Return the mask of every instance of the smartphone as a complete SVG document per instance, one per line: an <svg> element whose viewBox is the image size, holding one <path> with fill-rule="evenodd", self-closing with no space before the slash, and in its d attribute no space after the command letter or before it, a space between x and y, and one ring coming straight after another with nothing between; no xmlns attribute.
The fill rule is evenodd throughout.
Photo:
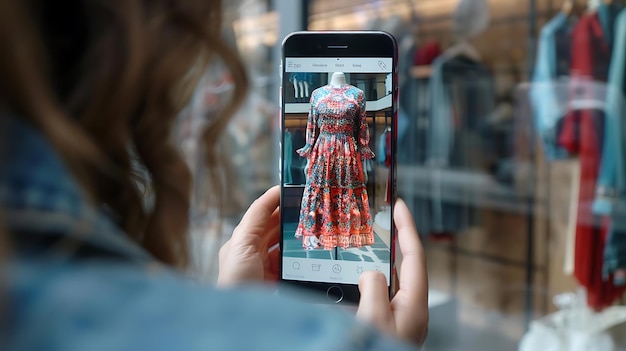
<svg viewBox="0 0 626 351"><path fill-rule="evenodd" d="M390 288L394 264L395 232L392 219L396 190L397 60L397 42L390 34L378 31L354 32L295 32L283 40L281 103L280 181L281 187L280 225L281 267L280 274L281 286L293 285L319 291L329 303L355 303L359 301L358 281L363 272L374 270L384 273Z"/></svg>

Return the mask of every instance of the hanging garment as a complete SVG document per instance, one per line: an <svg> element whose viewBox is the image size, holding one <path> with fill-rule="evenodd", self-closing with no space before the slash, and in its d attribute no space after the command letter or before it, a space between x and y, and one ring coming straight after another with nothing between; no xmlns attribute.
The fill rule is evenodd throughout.
<svg viewBox="0 0 626 351"><path fill-rule="evenodd" d="M615 33L615 24L618 16L623 8L623 6L617 2L611 1L609 4L605 3L601 4L598 8L597 12L598 16L604 34L604 40L607 45L612 48L614 41Z"/></svg>
<svg viewBox="0 0 626 351"><path fill-rule="evenodd" d="M603 254L606 241L609 222L607 217L600 218L594 215L591 209L595 194L596 183L599 170L605 118L603 109L588 109L573 110L565 117L563 128L559 137L559 144L571 154L580 156L581 174L576 234L574 277L588 290L588 304L595 309L602 309L612 304L614 300L620 296L623 291L615 288L611 282L605 282L602 276ZM585 88L597 82L606 82L611 55L610 46L606 43L598 14L594 13L581 18L573 33L571 78L572 82L571 91L577 96L585 96Z"/></svg>
<svg viewBox="0 0 626 351"><path fill-rule="evenodd" d="M406 113L408 121L406 137L402 138L400 129L398 132L398 143L397 156L399 164L423 164L425 155L425 129L429 116L429 106L430 100L428 92L429 84L429 77L412 78L410 70L406 70L405 75L411 79L405 79L399 90L399 113ZM429 41L416 49L410 58L406 57L413 66L430 66L433 62L442 52L440 45L434 41Z"/></svg>
<svg viewBox="0 0 626 351"><path fill-rule="evenodd" d="M392 147L392 132L389 130L384 133L385 139L385 151L384 149L385 159L384 164L389 170L388 175L388 179L386 187L385 196L385 200L386 204L391 205L392 199L392 175L391 168L393 159L391 151Z"/></svg>
<svg viewBox="0 0 626 351"><path fill-rule="evenodd" d="M604 254L604 274L605 278L621 270L626 269L626 223L624 219L626 215L626 178L625 159L626 134L624 129L626 120L626 14L624 9L616 20L614 46L609 73L607 100L607 107L602 159L593 209L596 214L612 216L612 224ZM620 278L615 283L624 286L624 279Z"/></svg>
<svg viewBox="0 0 626 351"><path fill-rule="evenodd" d="M604 253L603 278L610 281L615 285L621 287L626 286L626 203L623 201L619 201L612 207L611 226Z"/></svg>
<svg viewBox="0 0 626 351"><path fill-rule="evenodd" d="M385 133L382 133L379 137L377 151L377 155L376 159L378 164L383 165L385 165L386 157L385 149L386 145L385 142L386 138Z"/></svg>
<svg viewBox="0 0 626 351"><path fill-rule="evenodd" d="M296 151L306 145L304 128L300 128L295 130L292 134L292 166L291 164L292 172L292 176L293 184L299 184L304 185L306 181L305 176L305 172L306 160L301 157Z"/></svg>
<svg viewBox="0 0 626 351"><path fill-rule="evenodd" d="M464 198L465 194L458 194L459 199L452 201L442 199L443 187L439 170L450 168L482 172L486 170L490 153L494 151L487 143L491 138L485 134L485 128L488 117L492 114L495 108L493 79L490 71L478 62L466 56L447 57L443 55L434 61L430 84L430 113L426 138L426 165L433 169L431 185L432 195L431 200L432 212L431 231L438 233L454 233L464 230L472 223L475 216L474 210L466 205L472 199Z"/></svg>
<svg viewBox="0 0 626 351"><path fill-rule="evenodd" d="M414 54L413 61L413 65L417 66L420 65L428 65L432 64L435 59L441 55L442 51L440 46L438 42L434 41L428 41L417 49Z"/></svg>
<svg viewBox="0 0 626 351"><path fill-rule="evenodd" d="M371 159L375 156L369 147L369 131L366 118L365 99L363 91L351 85L345 85L341 87L324 86L315 90L311 98L311 108L307 126L306 145L297 151L303 157L307 158L310 165L308 169L298 225L295 236L302 239L304 250L321 249L329 250L338 247L347 248L374 244L374 238L363 164L364 159Z"/></svg>
<svg viewBox="0 0 626 351"><path fill-rule="evenodd" d="M391 130L387 129L380 135L377 150L377 155L376 159L379 164L384 166L389 170L392 164L391 147L392 135ZM391 193L392 178L391 169L387 172L388 174L388 179L385 192L385 203L389 205L391 201L392 194Z"/></svg>
<svg viewBox="0 0 626 351"><path fill-rule="evenodd" d="M290 83L294 83L294 81L302 82L306 82L310 85L314 84L313 83L313 74L311 73L297 72L292 72L289 78Z"/></svg>
<svg viewBox="0 0 626 351"><path fill-rule="evenodd" d="M292 152L293 148L292 143L292 136L290 132L286 130L284 138L284 145L283 156L284 160L283 164L283 168L284 184L293 184L292 169L291 170L292 163Z"/></svg>
<svg viewBox="0 0 626 351"><path fill-rule="evenodd" d="M487 163L480 157L491 150L484 140L486 123L489 116L494 112L495 106L494 101L495 91L493 77L490 71L480 63L470 58L463 56L448 58L442 56L435 61L430 82L431 100L430 106L429 133L427 133L426 162L432 164L438 164L476 170L484 170Z"/></svg>
<svg viewBox="0 0 626 351"><path fill-rule="evenodd" d="M410 33L406 33L403 37L399 38L398 53L398 76L397 74L399 91L401 92L411 84L411 73L413 57L416 50L415 43ZM400 95L398 104L396 132L398 140L402 140L409 130L410 120L411 116L407 108L407 104L413 102L410 100L406 100ZM389 74L386 79L386 83L390 88L393 81L393 75ZM392 93L392 89L387 89L387 93Z"/></svg>
<svg viewBox="0 0 626 351"><path fill-rule="evenodd" d="M420 167L424 165L426 158L426 142L428 130L428 123L430 116L430 107L429 74L418 78L407 79L400 89L400 107L404 109L409 117L409 123L405 138L397 138L397 159L399 165L409 165L413 167ZM430 212L431 201L429 196L415 192L415 189L426 189L430 187L424 182L424 178L416 182L411 172L398 172L397 179L398 184L397 189L398 195L404 198L409 208L414 215L418 232L423 236L431 234L431 228L430 223L431 219ZM409 59L413 66L430 66L433 62L442 52L440 45L434 41L428 41L415 50L414 56Z"/></svg>
<svg viewBox="0 0 626 351"><path fill-rule="evenodd" d="M555 83L558 77L565 72L564 65L569 75L571 43L570 33L572 28L567 15L560 13L543 27L540 34L536 63L529 92L531 101L534 107L535 125L542 142L546 156L550 159L566 158L567 152L557 145L559 123L564 115L557 94Z"/></svg>

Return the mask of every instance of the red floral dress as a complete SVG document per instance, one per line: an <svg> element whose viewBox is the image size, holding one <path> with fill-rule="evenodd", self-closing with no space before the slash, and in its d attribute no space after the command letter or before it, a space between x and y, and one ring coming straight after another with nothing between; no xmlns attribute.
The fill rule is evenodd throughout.
<svg viewBox="0 0 626 351"><path fill-rule="evenodd" d="M371 215L369 209L363 161L375 157L369 146L369 132L366 119L365 100L363 91L351 85L345 85L341 87L324 86L313 91L311 98L311 108L308 119L306 138L306 145L296 152L308 160L307 179L303 195L298 226L294 237L301 239L305 250L321 249L330 250L336 247L347 248L373 244L374 240Z"/></svg>

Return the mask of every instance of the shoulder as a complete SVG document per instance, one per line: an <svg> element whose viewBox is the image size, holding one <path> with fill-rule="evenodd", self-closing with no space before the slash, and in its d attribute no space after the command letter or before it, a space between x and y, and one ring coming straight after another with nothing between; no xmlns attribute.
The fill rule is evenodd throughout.
<svg viewBox="0 0 626 351"><path fill-rule="evenodd" d="M355 322L353 318L338 311L301 303L290 298L276 296L261 288L222 291L194 284L168 270L106 263L74 264L56 264L22 263L12 268L9 288L14 318L9 332L11 349L82 350L140 349L159 350L183 349L188 350L249 350L253 349L290 350L297 344L299 350L337 349L343 350L375 349L381 345L394 345L394 342Z"/></svg>
<svg viewBox="0 0 626 351"><path fill-rule="evenodd" d="M357 100L365 100L365 96L364 91L356 87L351 85L347 90L346 93Z"/></svg>
<svg viewBox="0 0 626 351"><path fill-rule="evenodd" d="M311 98L314 99L316 98L320 98L328 94L328 90L327 86L322 86L313 90L311 94Z"/></svg>

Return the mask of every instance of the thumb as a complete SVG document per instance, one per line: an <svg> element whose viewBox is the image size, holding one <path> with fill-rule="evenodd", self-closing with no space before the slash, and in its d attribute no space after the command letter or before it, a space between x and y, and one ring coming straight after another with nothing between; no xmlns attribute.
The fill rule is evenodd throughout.
<svg viewBox="0 0 626 351"><path fill-rule="evenodd" d="M393 334L395 334L395 327L389 297L389 293L386 278L381 272L372 271L368 271L363 273L359 281L360 301L356 316L360 320L373 325L383 331Z"/></svg>
<svg viewBox="0 0 626 351"><path fill-rule="evenodd" d="M279 205L280 195L280 189L278 186L274 186L257 199L253 203L246 212L238 225L233 232L232 239L233 241L238 242L245 239L250 239L249 235L253 235L253 239L258 239L259 235L263 234L263 230L270 220L271 216L276 210Z"/></svg>

